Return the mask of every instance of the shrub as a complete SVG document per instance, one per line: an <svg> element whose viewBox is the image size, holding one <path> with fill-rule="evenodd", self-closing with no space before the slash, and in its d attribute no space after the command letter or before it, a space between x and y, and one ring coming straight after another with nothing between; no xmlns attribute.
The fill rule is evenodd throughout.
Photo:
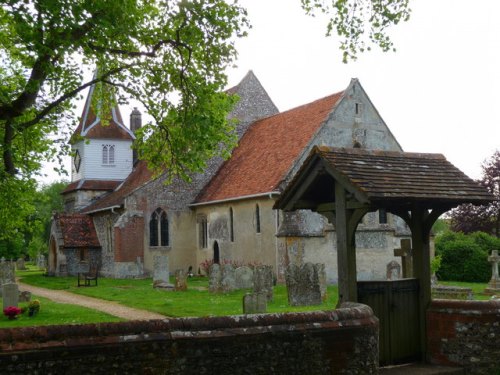
<svg viewBox="0 0 500 375"><path fill-rule="evenodd" d="M442 280L446 280L472 282L487 282L491 276L491 267L487 260L488 255L491 250L496 247L497 239L484 233L477 233L466 235L462 233L446 232L436 238L436 255L441 257L441 264L437 274L438 278Z"/></svg>

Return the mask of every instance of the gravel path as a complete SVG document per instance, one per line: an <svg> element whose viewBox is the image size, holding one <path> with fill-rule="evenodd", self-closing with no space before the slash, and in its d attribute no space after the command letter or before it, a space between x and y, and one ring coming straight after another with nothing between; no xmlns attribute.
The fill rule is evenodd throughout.
<svg viewBox="0 0 500 375"><path fill-rule="evenodd" d="M18 281L19 290L28 291L38 296L44 297L56 302L78 305L97 310L128 320L140 320L165 319L166 316L156 313L124 306L115 302L79 295L64 291L47 289L33 286Z"/></svg>

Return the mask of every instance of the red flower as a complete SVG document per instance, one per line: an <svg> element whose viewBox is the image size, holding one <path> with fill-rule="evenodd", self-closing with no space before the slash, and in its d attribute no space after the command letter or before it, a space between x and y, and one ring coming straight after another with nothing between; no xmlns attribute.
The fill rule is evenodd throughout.
<svg viewBox="0 0 500 375"><path fill-rule="evenodd" d="M3 311L4 315L8 317L10 319L14 319L17 315L21 314L22 310L20 308L13 306L7 306Z"/></svg>

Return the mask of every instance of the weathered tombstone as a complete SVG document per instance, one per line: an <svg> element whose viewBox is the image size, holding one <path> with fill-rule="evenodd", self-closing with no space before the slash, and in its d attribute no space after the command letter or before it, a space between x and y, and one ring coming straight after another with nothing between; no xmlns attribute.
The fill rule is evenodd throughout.
<svg viewBox="0 0 500 375"><path fill-rule="evenodd" d="M7 283L2 285L3 310L4 309L9 306L13 306L17 307L18 306L19 298L19 292L18 285L15 283Z"/></svg>
<svg viewBox="0 0 500 375"><path fill-rule="evenodd" d="M321 263L319 263L314 265L314 266L316 270L320 289L321 297L322 302L325 302L327 298L327 280L326 275L325 264Z"/></svg>
<svg viewBox="0 0 500 375"><path fill-rule="evenodd" d="M498 254L498 250L492 250L492 254L488 258L488 262L492 264L492 276L488 284L488 286L485 290L485 293L490 294L495 294L500 293L500 280L498 266L500 262L500 257Z"/></svg>
<svg viewBox="0 0 500 375"><path fill-rule="evenodd" d="M26 270L25 262L24 258L19 258L16 262L16 269L19 270Z"/></svg>
<svg viewBox="0 0 500 375"><path fill-rule="evenodd" d="M393 260L394 261L389 262L386 267L386 276L387 280L397 280L401 278L401 267L399 263Z"/></svg>
<svg viewBox="0 0 500 375"><path fill-rule="evenodd" d="M0 263L0 296L2 296L2 290L1 286L4 284L11 283L15 283L15 266L13 262L6 262L4 257Z"/></svg>
<svg viewBox="0 0 500 375"><path fill-rule="evenodd" d="M402 278L411 278L413 274L412 252L411 243L411 239L402 239L400 242L401 248L394 249L394 257L401 257L402 271Z"/></svg>
<svg viewBox="0 0 500 375"><path fill-rule="evenodd" d="M40 253L39 253L37 257L37 267L40 269L45 270L47 267L46 259L44 255Z"/></svg>
<svg viewBox="0 0 500 375"><path fill-rule="evenodd" d="M18 301L21 302L29 302L31 299L31 292L27 291L22 291L20 292L19 293L19 297Z"/></svg>
<svg viewBox="0 0 500 375"><path fill-rule="evenodd" d="M209 291L215 293L220 292L221 290L221 270L219 264L215 263L210 266L209 271Z"/></svg>
<svg viewBox="0 0 500 375"><path fill-rule="evenodd" d="M266 313L267 309L267 296L265 292L259 293L247 293L243 298L243 314L247 314Z"/></svg>
<svg viewBox="0 0 500 375"><path fill-rule="evenodd" d="M185 271L181 269L177 269L175 272L175 291L183 291L187 290L187 276L188 276Z"/></svg>
<svg viewBox="0 0 500 375"><path fill-rule="evenodd" d="M254 272L253 271L250 267L246 266L241 266L243 267L238 267L235 271L235 277L236 289L248 289L253 288L253 276Z"/></svg>
<svg viewBox="0 0 500 375"><path fill-rule="evenodd" d="M300 267L296 265L292 264L288 266L285 274L288 296L288 301L291 306L318 305L322 302L320 285L319 281L318 272L319 267L316 266L309 262L304 264Z"/></svg>
<svg viewBox="0 0 500 375"><path fill-rule="evenodd" d="M171 286L169 283L169 271L168 256L164 255L153 255L153 288L165 288Z"/></svg>
<svg viewBox="0 0 500 375"><path fill-rule="evenodd" d="M228 292L232 291L236 289L235 270L233 265L231 264L223 264L221 268L221 287L223 292Z"/></svg>
<svg viewBox="0 0 500 375"><path fill-rule="evenodd" d="M253 289L254 293L258 293L265 292L267 297L267 301L272 301L273 297L273 279L272 266L266 265L262 265L260 266L256 266L254 270Z"/></svg>

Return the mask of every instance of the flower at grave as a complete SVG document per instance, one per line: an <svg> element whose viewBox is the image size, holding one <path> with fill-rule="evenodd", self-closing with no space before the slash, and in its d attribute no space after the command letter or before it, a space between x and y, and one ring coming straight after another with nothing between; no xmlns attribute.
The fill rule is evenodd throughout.
<svg viewBox="0 0 500 375"><path fill-rule="evenodd" d="M40 301L36 299L32 301L31 300L28 306L28 308L29 316L33 316L37 314L39 312L40 308Z"/></svg>
<svg viewBox="0 0 500 375"><path fill-rule="evenodd" d="M4 308L3 312L5 316L6 316L11 320L15 319L17 316L17 315L21 314L22 310L19 308L15 306L9 306L5 308Z"/></svg>

